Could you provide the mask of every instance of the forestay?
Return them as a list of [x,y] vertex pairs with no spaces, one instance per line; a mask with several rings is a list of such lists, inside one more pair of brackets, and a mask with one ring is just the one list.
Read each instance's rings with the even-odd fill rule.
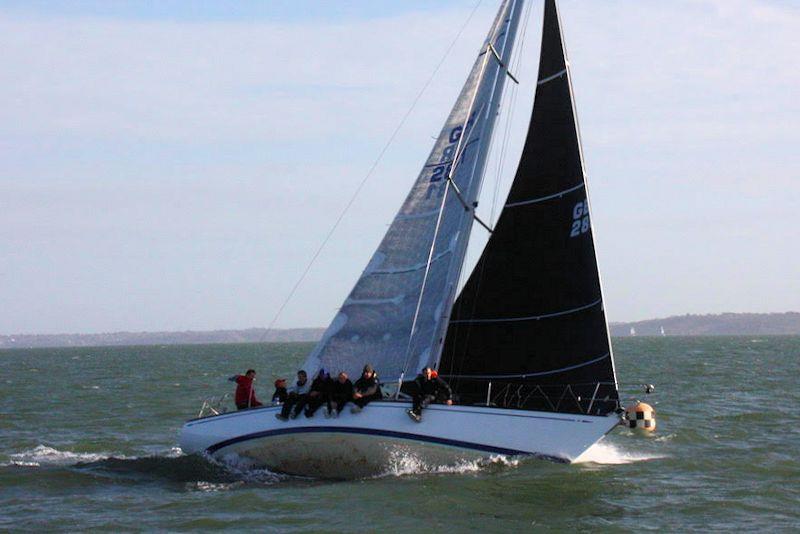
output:
[[469,237],[473,215],[472,206],[478,194],[506,73],[521,12],[522,0],[506,0],[502,4],[487,38],[460,94],[423,168],[383,239],[361,276],[305,364],[307,371],[313,372],[322,367],[334,372],[342,370],[356,376],[365,362],[373,363],[384,381],[396,380],[406,373],[416,373],[421,367],[437,360]]

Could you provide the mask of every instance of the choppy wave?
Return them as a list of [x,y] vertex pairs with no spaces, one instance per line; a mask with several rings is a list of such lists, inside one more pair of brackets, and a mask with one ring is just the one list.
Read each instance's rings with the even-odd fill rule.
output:
[[[520,465],[523,460],[518,458],[495,455],[488,458],[461,461],[454,464],[442,465],[433,465],[424,461],[411,453],[399,450],[392,458],[389,468],[379,477],[446,473],[463,474],[479,472],[490,472],[497,469],[514,468]],[[663,458],[667,455],[627,451],[613,444],[601,442],[591,447],[573,462],[579,464],[620,465]]]
[[373,478],[381,478],[389,476],[402,476],[426,474],[464,474],[500,468],[516,467],[521,460],[500,455],[494,455],[490,457],[471,460],[462,460],[452,464],[437,465],[427,462],[410,452],[398,450],[392,453],[387,470]]
[[208,492],[228,491],[242,485],[244,482],[240,481],[229,483],[224,483],[201,481],[191,483],[187,483],[187,489],[191,491]]
[[121,479],[151,479],[170,482],[186,483],[188,489],[195,489],[199,491],[213,491],[224,490],[246,483],[271,484],[287,478],[260,467],[235,455],[228,456],[221,460],[199,455],[185,455],[178,446],[166,449],[157,454],[141,456],[129,456],[104,452],[76,452],[58,449],[45,445],[39,445],[31,449],[9,455],[9,461],[1,464],[0,467],[45,468],[68,468],[97,476]]
[[574,463],[589,463],[605,465],[619,465],[658,459],[667,457],[665,455],[626,451],[611,443],[603,442],[599,442],[592,446],[574,461]]
[[32,449],[9,455],[10,461],[1,465],[6,466],[11,465],[31,467],[37,467],[49,465],[58,466],[66,466],[75,464],[81,462],[94,462],[103,460],[111,457],[111,453],[95,453],[64,451],[40,444]]

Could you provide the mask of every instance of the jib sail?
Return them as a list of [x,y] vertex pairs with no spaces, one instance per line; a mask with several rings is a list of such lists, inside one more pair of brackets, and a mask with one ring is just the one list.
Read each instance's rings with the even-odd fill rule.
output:
[[582,155],[572,96],[569,70],[563,46],[558,14],[554,0],[546,0],[545,5],[540,63],[533,112],[521,160],[506,203],[488,243],[453,308],[438,372],[447,376],[463,400],[527,409],[598,414],[606,414],[618,408],[616,381],[597,265]]

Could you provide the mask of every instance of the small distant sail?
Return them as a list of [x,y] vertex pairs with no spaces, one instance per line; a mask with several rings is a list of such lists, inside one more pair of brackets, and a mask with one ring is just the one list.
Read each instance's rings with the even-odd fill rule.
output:
[[636,336],[636,329],[633,327],[631,327],[630,330],[630,336]]
[[665,330],[663,326],[663,324],[660,328],[660,335],[662,336],[666,336]]

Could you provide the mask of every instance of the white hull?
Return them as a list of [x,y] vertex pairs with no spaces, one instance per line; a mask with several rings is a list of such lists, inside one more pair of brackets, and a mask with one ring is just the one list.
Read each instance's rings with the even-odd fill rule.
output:
[[543,457],[557,461],[571,462],[616,426],[619,418],[503,409],[486,407],[433,405],[424,410],[422,423],[415,423],[405,413],[411,406],[403,402],[372,402],[359,414],[350,414],[349,405],[338,418],[325,419],[322,407],[312,419],[301,415],[296,419],[285,422],[276,419],[277,407],[260,408],[189,421],[182,427],[179,444],[185,453],[207,453],[219,458],[234,454],[251,460],[272,470],[290,474],[329,478],[356,478],[384,473],[400,458],[411,456],[423,465],[444,466],[494,455]]

